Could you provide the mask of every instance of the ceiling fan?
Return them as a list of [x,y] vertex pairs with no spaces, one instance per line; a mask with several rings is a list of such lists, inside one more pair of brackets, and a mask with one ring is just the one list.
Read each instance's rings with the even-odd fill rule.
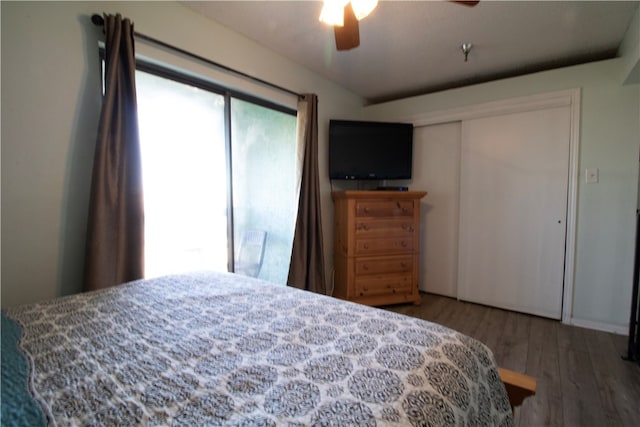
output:
[[[359,32],[359,21],[371,13],[377,5],[378,0],[324,0],[324,4],[320,16],[319,20],[330,25],[334,26],[335,41],[337,50],[340,51],[348,50],[356,47],[360,45]],[[480,1],[463,1],[449,0],[449,1],[471,7],[476,5]]]

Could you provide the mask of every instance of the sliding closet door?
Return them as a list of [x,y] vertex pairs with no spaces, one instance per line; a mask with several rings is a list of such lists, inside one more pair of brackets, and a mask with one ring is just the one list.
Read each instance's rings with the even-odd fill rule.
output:
[[411,188],[426,190],[429,194],[421,201],[421,234],[420,289],[427,292],[454,297],[457,295],[458,217],[460,167],[460,121],[414,128],[414,164]]
[[561,318],[563,288],[570,134],[570,107],[559,107],[500,116],[469,120],[462,123],[460,198],[460,213],[458,275],[459,297],[465,300],[557,319]]

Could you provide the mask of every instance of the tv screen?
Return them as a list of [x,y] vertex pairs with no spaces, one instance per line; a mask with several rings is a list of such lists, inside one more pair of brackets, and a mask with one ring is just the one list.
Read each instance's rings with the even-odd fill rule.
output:
[[408,123],[368,122],[360,121],[330,120],[329,139],[329,178],[347,180],[371,180],[410,179],[412,171],[413,125]]

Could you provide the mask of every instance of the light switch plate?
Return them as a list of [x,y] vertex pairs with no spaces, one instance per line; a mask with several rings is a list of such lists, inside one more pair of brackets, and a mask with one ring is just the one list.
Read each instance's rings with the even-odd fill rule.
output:
[[586,168],[585,173],[585,182],[588,183],[598,183],[599,179],[599,169],[597,168]]

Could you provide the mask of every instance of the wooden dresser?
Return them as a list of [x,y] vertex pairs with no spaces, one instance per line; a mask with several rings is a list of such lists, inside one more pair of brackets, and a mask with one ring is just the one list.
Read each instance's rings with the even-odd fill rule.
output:
[[341,191],[332,193],[335,207],[334,226],[334,289],[333,296],[368,305],[384,305],[411,302],[417,304],[421,301],[418,291],[418,273],[420,233],[420,199],[428,193],[416,191]]

